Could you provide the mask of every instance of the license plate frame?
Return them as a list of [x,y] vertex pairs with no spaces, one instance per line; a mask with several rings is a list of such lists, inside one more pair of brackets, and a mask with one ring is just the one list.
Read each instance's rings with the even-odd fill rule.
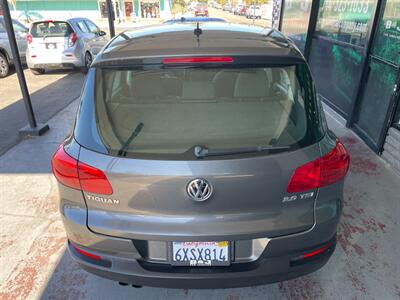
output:
[[[169,263],[173,266],[199,267],[226,267],[231,265],[232,257],[233,257],[232,253],[233,245],[231,241],[218,241],[196,242],[174,241],[168,243],[168,253]],[[179,260],[174,259],[174,244],[177,243],[220,243],[222,242],[227,243],[225,247],[226,247],[226,256],[227,256],[226,260],[220,261],[222,260],[211,260],[209,261],[205,260],[201,261],[189,260],[177,261]],[[206,248],[202,247],[203,253]]]
[[46,50],[56,50],[57,48],[57,43],[53,43],[51,42],[49,43],[45,43]]

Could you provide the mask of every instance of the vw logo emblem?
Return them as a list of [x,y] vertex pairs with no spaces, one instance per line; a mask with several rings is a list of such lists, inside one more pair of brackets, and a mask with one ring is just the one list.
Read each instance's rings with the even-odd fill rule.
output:
[[191,181],[190,181],[188,185],[187,186],[187,192],[190,197],[195,201],[201,202],[206,200],[210,198],[212,194],[212,186],[204,179],[195,179]]

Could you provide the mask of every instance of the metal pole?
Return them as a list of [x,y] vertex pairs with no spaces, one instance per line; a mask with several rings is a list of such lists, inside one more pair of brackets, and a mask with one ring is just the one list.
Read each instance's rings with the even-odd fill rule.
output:
[[253,0],[252,5],[253,3],[253,17],[252,24],[254,27],[255,21],[255,10],[256,12],[255,7],[255,1]]
[[115,35],[114,18],[113,7],[112,0],[107,0],[106,2],[108,15],[109,29],[111,38],[113,38]]
[[309,62],[311,51],[312,43],[314,36],[316,28],[318,16],[320,5],[320,0],[314,0],[313,2],[312,0],[309,22],[306,39],[305,45],[304,54],[305,59]]
[[10,44],[14,63],[18,78],[20,87],[24,102],[29,122],[29,124],[32,129],[37,127],[35,116],[33,110],[31,101],[26,82],[20,58],[16,40],[11,17],[7,0],[1,0],[5,26]]
[[280,0],[280,8],[279,21],[278,30],[282,32],[283,21],[284,13],[285,4],[285,0]]

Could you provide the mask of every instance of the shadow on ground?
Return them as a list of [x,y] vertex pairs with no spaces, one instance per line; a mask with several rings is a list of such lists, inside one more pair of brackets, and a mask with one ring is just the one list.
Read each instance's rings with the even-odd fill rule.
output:
[[150,300],[154,299],[173,300],[181,299],[202,300],[206,299],[210,300],[223,299],[231,300],[260,299],[323,299],[327,291],[321,290],[322,286],[327,284],[326,276],[319,276],[328,271],[327,267],[315,273],[296,279],[284,282],[259,286],[242,288],[222,289],[176,289],[145,287],[137,288],[129,286],[120,286],[117,282],[98,277],[84,271],[73,261],[68,252],[65,249],[59,262],[47,284],[42,292],[40,299],[94,299],[98,300],[107,299],[145,299]]
[[[78,72],[68,72],[68,75],[50,84],[31,94],[32,105],[38,123],[45,123],[56,114],[67,106],[74,100],[79,97],[83,83],[84,75]],[[28,120],[23,99],[21,99],[0,110],[0,155],[3,154],[16,144],[21,141],[18,130],[28,124]],[[50,71],[46,74],[61,74],[67,71]],[[19,89],[19,85],[14,88]]]

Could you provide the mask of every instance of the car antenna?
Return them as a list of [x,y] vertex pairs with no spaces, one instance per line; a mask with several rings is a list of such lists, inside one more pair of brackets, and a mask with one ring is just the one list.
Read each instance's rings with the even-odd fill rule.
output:
[[194,31],[194,35],[198,36],[197,37],[198,46],[200,46],[200,40],[199,38],[202,33],[202,29],[199,26],[199,22],[197,22],[197,26],[195,30]]

